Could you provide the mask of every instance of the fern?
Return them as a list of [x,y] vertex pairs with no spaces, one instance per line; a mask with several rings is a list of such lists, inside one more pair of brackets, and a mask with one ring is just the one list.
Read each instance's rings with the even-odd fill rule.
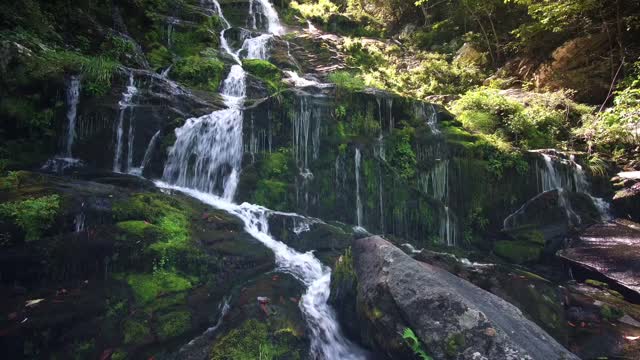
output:
[[402,335],[403,338],[409,347],[411,348],[415,355],[419,357],[423,360],[433,360],[423,349],[420,341],[415,334],[411,328],[405,328]]

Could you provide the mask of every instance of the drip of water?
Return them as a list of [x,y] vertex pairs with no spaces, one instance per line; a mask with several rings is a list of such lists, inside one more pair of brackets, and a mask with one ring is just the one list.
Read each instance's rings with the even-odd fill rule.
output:
[[67,135],[64,147],[65,151],[64,155],[69,158],[72,158],[72,149],[76,133],[75,129],[77,117],[77,107],[79,103],[81,81],[79,77],[74,75],[70,79],[67,89],[66,94],[67,105],[68,107],[66,116],[68,121]]
[[169,74],[172,69],[173,65],[171,65],[169,66],[161,72],[161,76],[162,78],[167,79]]
[[251,0],[250,2],[249,13],[250,18],[249,21],[250,22],[249,25],[253,30],[257,29],[256,20],[256,14],[254,10],[254,0]]
[[433,169],[426,174],[421,174],[419,180],[419,185],[422,191],[423,192],[444,203],[447,199],[448,191],[448,170],[449,160],[437,161]]
[[74,226],[76,234],[77,233],[84,231],[85,227],[85,223],[86,217],[84,211],[84,203],[82,203],[82,209],[79,213],[75,215],[74,222]]
[[[121,161],[123,144],[124,122],[125,116],[129,109],[131,119],[132,111],[131,107],[133,98],[137,94],[138,90],[135,84],[135,80],[132,71],[129,75],[128,85],[126,89],[122,94],[122,98],[119,102],[119,114],[118,123],[116,131],[117,140],[115,153],[114,156],[113,172],[123,172]],[[129,140],[129,149],[133,147],[133,142],[131,137]],[[130,136],[132,136],[132,131],[133,125],[130,121]],[[129,151],[130,154],[133,151]]]
[[355,167],[356,189],[356,210],[357,226],[362,229],[363,225],[363,218],[362,220],[363,214],[362,203],[360,195],[360,176],[361,158],[361,154],[360,149],[356,146],[355,155]]
[[447,246],[455,246],[456,242],[456,229],[455,222],[453,216],[450,211],[449,207],[445,205],[444,208],[444,217],[440,216],[440,235],[441,239],[445,239]]
[[150,141],[144,154],[143,159],[139,167],[129,167],[129,173],[135,175],[142,175],[144,169],[148,164],[151,159],[151,157],[155,148],[161,131],[159,129],[153,136]]
[[300,307],[312,333],[311,340],[311,346],[312,358],[359,360],[365,358],[364,353],[344,337],[340,329],[334,312],[327,303],[330,293],[330,284],[331,270],[325,266],[314,256],[312,252],[300,253],[273,238],[269,233],[268,220],[269,210],[263,207],[246,203],[239,205],[234,204],[214,195],[186,188],[173,186],[160,182],[156,182],[159,187],[180,191],[207,204],[225,211],[240,218],[244,223],[247,232],[274,252],[278,270],[290,274],[300,281],[307,287],[307,291],[301,298]]

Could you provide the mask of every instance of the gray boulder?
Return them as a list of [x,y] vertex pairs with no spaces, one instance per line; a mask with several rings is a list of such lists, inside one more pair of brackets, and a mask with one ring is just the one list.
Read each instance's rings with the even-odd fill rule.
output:
[[361,337],[372,347],[378,349],[391,358],[417,358],[415,348],[410,347],[412,340],[403,339],[402,334],[411,329],[421,343],[419,348],[434,359],[578,359],[535,324],[524,317],[519,309],[494,295],[477,287],[466,281],[436,267],[415,260],[382,238],[376,236],[353,241],[354,267],[357,278],[357,310],[361,323]]

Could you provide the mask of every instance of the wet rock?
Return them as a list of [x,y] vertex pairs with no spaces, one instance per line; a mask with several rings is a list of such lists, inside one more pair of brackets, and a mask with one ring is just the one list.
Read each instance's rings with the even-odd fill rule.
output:
[[610,223],[593,225],[581,234],[577,240],[573,242],[568,249],[559,252],[559,256],[570,264],[576,274],[584,273],[598,276],[612,285],[619,287],[625,292],[636,299],[640,299],[640,231],[623,222],[618,221]]
[[481,356],[492,359],[512,359],[529,357],[533,359],[577,359],[536,325],[525,318],[517,308],[501,299],[441,269],[415,261],[379,236],[356,240],[353,246],[354,266],[358,279],[358,314],[370,344],[393,358],[411,357],[411,351],[399,335],[411,328],[433,359],[443,359],[452,356],[458,359],[473,359]]

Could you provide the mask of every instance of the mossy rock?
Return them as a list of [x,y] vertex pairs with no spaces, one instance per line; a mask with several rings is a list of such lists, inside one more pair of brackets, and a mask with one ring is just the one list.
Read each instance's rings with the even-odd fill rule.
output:
[[281,331],[271,332],[269,325],[264,322],[253,319],[247,320],[238,327],[232,330],[216,342],[211,352],[210,360],[224,360],[255,359],[268,358],[266,359],[281,358],[299,359],[302,357],[298,349],[292,348],[290,342],[290,333],[287,331]]
[[155,226],[145,221],[133,220],[131,221],[125,221],[117,223],[116,227],[121,230],[135,239],[143,239],[155,230]]
[[158,297],[161,293],[165,294],[185,291],[191,289],[192,285],[191,281],[175,273],[167,271],[158,271],[153,274],[132,274],[127,276],[127,282],[131,287],[137,300],[143,303],[149,303]]
[[529,242],[521,241],[499,241],[494,244],[494,250],[497,255],[514,263],[519,264],[537,261],[540,257],[543,249],[541,246],[533,244]]

